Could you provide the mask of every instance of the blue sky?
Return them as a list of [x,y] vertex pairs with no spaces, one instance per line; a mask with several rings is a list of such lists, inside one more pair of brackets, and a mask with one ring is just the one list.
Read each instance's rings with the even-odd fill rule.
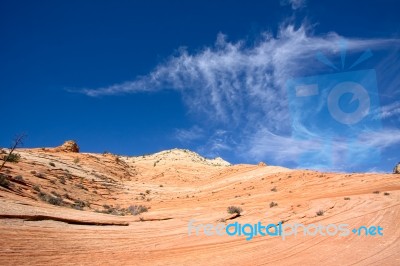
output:
[[[207,157],[220,156],[234,163],[254,163],[261,161],[277,165],[341,171],[390,171],[400,159],[398,151],[400,147],[400,75],[400,20],[398,16],[400,5],[397,1],[306,1],[296,0],[258,1],[174,1],[53,1],[1,1],[0,6],[0,77],[1,103],[3,113],[0,134],[0,146],[7,147],[16,133],[25,132],[29,135],[25,142],[25,147],[41,147],[56,146],[69,139],[76,139],[83,152],[110,152],[127,155],[151,153],[176,147],[194,150]],[[333,119],[327,105],[330,90],[345,78],[364,85],[369,94],[369,109],[361,121],[350,125],[344,125]],[[300,105],[291,95],[290,81],[319,83],[321,93]],[[348,94],[341,96],[339,107],[349,113],[354,112],[363,100]],[[367,51],[371,51],[371,57],[349,70],[351,64]],[[319,52],[338,69],[333,68],[316,59]],[[372,70],[376,72],[371,81],[371,75],[363,70]],[[346,54],[342,68],[343,50]]]

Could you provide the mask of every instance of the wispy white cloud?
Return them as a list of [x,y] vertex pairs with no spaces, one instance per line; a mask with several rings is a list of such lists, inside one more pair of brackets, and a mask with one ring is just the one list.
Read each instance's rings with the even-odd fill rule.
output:
[[[324,51],[331,53],[337,51],[337,41],[341,38],[333,33],[326,36],[318,37],[307,34],[307,27],[303,26],[297,29],[290,25],[281,28],[278,35],[274,37],[266,33],[263,40],[251,47],[245,46],[242,41],[235,42],[228,42],[225,36],[220,33],[214,47],[208,47],[198,53],[190,54],[184,50],[178,55],[157,66],[152,72],[135,80],[97,89],[85,89],[81,91],[90,96],[97,96],[150,91],[157,91],[165,89],[174,89],[182,92],[183,97],[189,108],[212,116],[214,120],[236,122],[240,119],[246,109],[260,110],[264,115],[270,113],[269,118],[275,120],[273,115],[281,114],[282,110],[286,108],[284,101],[284,86],[287,79],[313,66],[306,65],[305,59],[313,58],[317,51]],[[347,41],[349,50],[362,50],[369,47],[387,44],[389,40],[372,40],[352,39]]]
[[188,129],[176,129],[175,135],[174,137],[183,143],[189,143],[195,140],[197,140],[203,138],[205,135],[205,133],[203,129],[196,125]]
[[[355,138],[333,139],[329,139],[320,134],[308,131],[302,136],[302,139],[294,138],[289,135],[278,135],[270,132],[268,129],[262,128],[249,138],[245,144],[241,148],[244,155],[258,161],[269,158],[281,163],[296,162],[303,153],[309,153],[307,165],[302,165],[309,168],[342,171],[356,167],[358,162],[374,162],[375,157],[368,158],[370,151],[377,152],[378,156],[380,151],[400,143],[400,129],[395,128],[385,129],[377,131],[370,131],[360,132],[360,135]],[[351,156],[352,160],[346,160],[346,156]]]
[[[293,25],[281,26],[277,36],[264,32],[262,40],[249,46],[244,41],[230,42],[225,35],[219,34],[214,47],[207,47],[194,54],[182,49],[179,55],[170,58],[157,66],[149,74],[139,77],[134,80],[96,89],[83,89],[82,93],[92,97],[130,93],[153,92],[168,89],[179,91],[187,107],[192,112],[201,116],[203,121],[197,121],[213,131],[207,135],[208,139],[200,149],[207,150],[212,154],[228,150],[240,152],[245,156],[260,158],[270,153],[277,160],[290,160],[306,148],[318,148],[325,138],[316,132],[312,142],[294,140],[289,135],[291,124],[286,95],[285,86],[288,79],[310,73],[321,68],[321,64],[315,64],[315,53],[321,51],[328,55],[339,54],[338,41],[345,39],[348,53],[360,52],[368,48],[377,49],[399,42],[392,39],[367,39],[345,38],[333,33],[322,36],[314,36],[311,29],[304,25],[296,29]],[[177,130],[176,137],[184,142],[199,139],[205,132],[198,127],[194,128]],[[400,106],[396,105],[384,111],[387,116],[395,114]],[[305,1],[290,1],[291,6],[299,7]],[[377,134],[376,138],[383,137]],[[336,145],[340,148],[340,143]]]
[[230,152],[234,152],[238,149],[236,149],[237,143],[232,137],[232,136],[231,132],[225,131],[227,130],[218,129],[213,132],[211,136],[209,136],[207,141],[198,148],[197,151],[205,156],[212,158],[219,156],[221,151]]
[[396,102],[391,103],[380,107],[380,108],[376,110],[372,110],[371,115],[373,119],[377,120],[386,119],[390,118],[394,116],[400,117],[400,101],[396,101]]
[[377,147],[375,148],[383,149],[394,145],[400,143],[400,129],[396,128],[388,128],[381,130],[377,131],[373,131],[367,132],[360,134],[359,139],[361,143],[367,146]]

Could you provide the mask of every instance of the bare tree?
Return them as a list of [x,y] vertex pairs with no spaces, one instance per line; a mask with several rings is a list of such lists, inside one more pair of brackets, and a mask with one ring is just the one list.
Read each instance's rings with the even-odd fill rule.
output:
[[27,135],[23,133],[16,136],[14,140],[12,145],[11,145],[9,154],[3,158],[3,162],[1,166],[0,167],[0,171],[4,166],[5,164],[8,160],[16,148],[22,145],[23,145],[23,141],[26,136]]

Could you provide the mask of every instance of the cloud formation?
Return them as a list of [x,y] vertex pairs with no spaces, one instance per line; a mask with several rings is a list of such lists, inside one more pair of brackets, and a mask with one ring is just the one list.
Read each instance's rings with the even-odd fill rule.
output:
[[246,152],[246,155],[253,159],[270,158],[272,153],[275,160],[282,163],[296,163],[306,150],[309,153],[307,159],[299,165],[300,168],[321,169],[333,171],[350,171],[358,168],[360,163],[364,164],[375,163],[380,156],[379,151],[400,143],[400,130],[396,128],[390,128],[377,131],[370,131],[360,132],[356,139],[340,138],[329,139],[318,132],[314,132],[308,131],[303,135],[303,139],[295,138],[289,135],[277,135],[264,128],[259,130],[252,135],[241,149]]
[[188,129],[176,129],[175,136],[180,142],[185,143],[189,143],[196,140],[200,139],[204,137],[204,130],[198,126],[196,125]]
[[[339,54],[338,42],[343,39],[347,44],[347,53],[361,52],[368,48],[379,49],[399,41],[390,39],[367,39],[345,38],[333,33],[322,36],[314,36],[311,29],[304,25],[296,29],[292,24],[281,27],[276,36],[265,32],[259,42],[247,45],[244,41],[230,42],[224,34],[218,34],[214,47],[207,47],[199,52],[191,54],[185,50],[181,50],[180,54],[172,57],[155,67],[153,71],[134,80],[96,89],[85,89],[81,92],[92,97],[130,93],[153,92],[168,89],[180,91],[184,102],[191,112],[203,118],[194,129],[177,130],[176,137],[186,141],[198,139],[205,133],[200,126],[206,126],[212,131],[208,136],[208,141],[198,149],[216,154],[220,151],[233,149],[256,160],[261,160],[267,157],[278,161],[293,158],[303,150],[312,147],[318,148],[318,143],[324,141],[324,137],[315,132],[310,132],[315,142],[298,142],[290,137],[291,124],[285,88],[286,81],[293,77],[310,74],[325,67],[315,60],[315,53],[322,52],[328,56]],[[385,116],[398,114],[398,104],[385,109]],[[293,8],[299,8],[305,1],[289,1]]]

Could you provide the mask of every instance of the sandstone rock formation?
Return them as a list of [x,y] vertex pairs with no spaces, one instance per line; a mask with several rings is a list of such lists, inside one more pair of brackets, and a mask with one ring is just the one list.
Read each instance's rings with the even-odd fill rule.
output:
[[[0,182],[0,245],[1,249],[0,265],[90,265],[94,263],[105,265],[318,265],[322,262],[323,266],[352,264],[363,265],[400,265],[400,233],[398,223],[400,219],[400,178],[393,178],[393,174],[373,173],[327,173],[297,169],[293,170],[276,166],[263,166],[243,164],[231,165],[222,159],[208,159],[188,150],[176,149],[140,156],[119,156],[90,153],[56,152],[52,149],[17,149],[22,159],[17,163],[10,163],[2,173],[4,182]],[[301,228],[297,235],[291,234],[284,240],[279,236],[262,236],[258,234],[248,241],[242,236],[217,235],[214,229],[210,231],[214,235],[205,235],[202,225],[224,223],[254,224],[260,220],[264,226],[269,223],[305,224],[311,235],[305,236]],[[323,235],[307,225],[338,225],[342,223],[348,224],[349,229],[374,226],[384,227],[384,235],[358,235],[350,231],[348,236],[330,236],[325,229]],[[244,212],[239,216],[226,212],[229,206],[239,207]],[[61,146],[68,151],[80,150],[72,143]],[[192,220],[195,227],[189,234],[188,223]]]
[[72,140],[67,140],[69,141],[66,141],[60,146],[56,148],[56,151],[60,151],[69,152],[79,153],[79,147],[76,142]]
[[400,174],[400,162],[398,163],[397,164],[394,168],[393,171],[394,174]]

